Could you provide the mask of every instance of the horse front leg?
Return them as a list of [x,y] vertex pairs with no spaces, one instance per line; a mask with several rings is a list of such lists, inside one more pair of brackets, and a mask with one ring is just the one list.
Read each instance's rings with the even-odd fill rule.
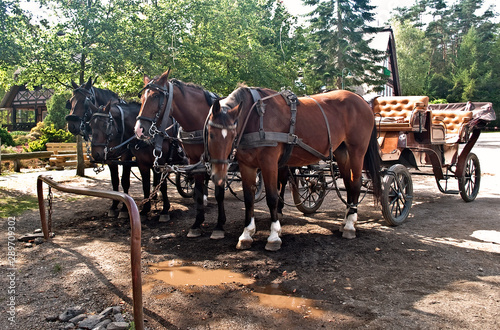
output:
[[278,218],[278,214],[277,210],[278,206],[278,192],[276,183],[278,178],[278,169],[270,169],[269,171],[263,172],[263,177],[265,185],[266,193],[266,201],[270,212],[271,218],[270,234],[267,240],[267,245],[266,243],[265,249],[271,251],[278,251],[281,247],[282,241],[280,237],[281,235],[281,227],[280,222]]
[[[148,199],[150,197],[151,187],[151,172],[149,166],[141,166],[141,164],[139,164],[139,170],[141,174],[143,192],[144,200]],[[147,216],[151,209],[151,203],[152,202],[148,201],[142,205],[141,213],[140,211],[141,221],[142,221],[146,220]]]
[[225,235],[224,228],[223,228],[226,222],[226,217],[224,205],[224,195],[225,191],[224,186],[215,186],[215,197],[217,202],[218,208],[218,219],[217,224],[212,233],[210,238],[213,239],[220,239],[224,238]]
[[[124,193],[128,194],[130,186],[130,182],[131,166],[129,165],[123,165],[122,168],[121,185],[123,189]],[[129,217],[128,213],[128,209],[124,203],[119,213],[118,218],[127,218]]]
[[[110,171],[110,172],[112,187],[113,191],[118,191],[119,189],[119,174],[118,165],[116,164],[111,163],[107,165]],[[118,215],[118,210],[117,212],[119,201],[115,200],[113,200],[112,204],[107,214],[108,217],[117,217]]]
[[256,169],[249,168],[240,164],[240,171],[242,182],[243,192],[244,196],[245,212],[245,226],[243,232],[240,236],[238,242],[236,246],[237,249],[250,249],[253,242],[253,236],[256,232],[256,228],[254,216],[254,207],[255,189],[256,191],[255,183]]
[[166,222],[170,221],[170,217],[169,212],[170,208],[170,204],[167,191],[167,179],[166,179],[161,182],[160,190],[162,194],[163,207],[158,221],[161,222]]
[[193,197],[195,202],[196,208],[196,218],[194,223],[186,236],[192,238],[201,236],[202,232],[201,230],[201,226],[205,219],[204,205],[203,200],[204,192],[205,174],[196,174],[194,176],[195,182],[194,193]]

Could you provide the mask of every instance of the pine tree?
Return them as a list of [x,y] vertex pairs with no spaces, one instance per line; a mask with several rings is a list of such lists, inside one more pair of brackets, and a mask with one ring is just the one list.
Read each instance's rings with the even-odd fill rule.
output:
[[369,0],[303,0],[303,4],[314,7],[308,15],[310,24],[310,42],[312,42],[312,53],[309,60],[309,66],[305,73],[307,77],[307,84],[316,91],[323,86],[327,88],[342,88],[342,76],[346,76],[348,72],[353,76],[348,82],[344,81],[345,86],[353,86],[365,83],[370,86],[381,86],[386,82],[383,78],[383,70],[380,64],[385,56],[385,52],[381,52],[370,48],[369,43],[371,39],[368,35],[377,31],[377,29],[366,25],[374,20],[374,6],[369,5]]

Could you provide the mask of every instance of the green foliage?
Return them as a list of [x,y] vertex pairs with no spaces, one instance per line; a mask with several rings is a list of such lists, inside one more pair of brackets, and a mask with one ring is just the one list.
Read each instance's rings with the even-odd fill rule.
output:
[[66,101],[71,98],[71,92],[66,91],[64,92],[58,92],[54,93],[50,99],[46,103],[48,113],[44,120],[47,125],[54,125],[56,129],[65,129],[67,124],[65,118],[69,113],[69,111],[66,107]]
[[1,144],[3,145],[10,146],[15,146],[12,135],[4,128],[0,127],[0,134]]
[[28,151],[32,152],[35,151],[42,151],[46,150],[46,144],[49,142],[74,142],[74,137],[71,133],[66,131],[62,129],[56,129],[52,123],[51,125],[45,125],[40,129],[40,137],[36,140],[29,142],[28,147]]

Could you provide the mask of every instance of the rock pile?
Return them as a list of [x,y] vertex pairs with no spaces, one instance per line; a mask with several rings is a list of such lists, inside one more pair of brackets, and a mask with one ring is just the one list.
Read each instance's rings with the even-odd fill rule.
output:
[[121,306],[108,307],[98,314],[92,313],[87,313],[84,308],[77,306],[67,308],[67,309],[58,315],[46,317],[46,321],[51,322],[60,322],[61,325],[60,329],[80,329],[103,330],[126,330],[130,328],[131,323],[125,319],[129,319],[128,315],[123,315]]

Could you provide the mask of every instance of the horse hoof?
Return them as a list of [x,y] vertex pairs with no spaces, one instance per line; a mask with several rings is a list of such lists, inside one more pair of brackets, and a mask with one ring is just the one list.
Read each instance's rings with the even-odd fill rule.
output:
[[250,249],[253,242],[253,240],[240,240],[237,245],[236,248],[236,249],[241,250]]
[[169,222],[170,220],[170,215],[168,214],[160,214],[160,216],[158,222],[162,223]]
[[119,220],[120,219],[124,219],[129,217],[129,216],[128,212],[124,211],[120,211],[118,215]]
[[222,230],[214,230],[211,235],[210,238],[216,240],[223,239],[225,236],[225,232]]
[[187,237],[192,238],[200,237],[202,233],[201,234],[201,229],[197,228],[199,229],[193,229],[191,228],[188,233],[187,236]]
[[108,210],[107,215],[109,217],[113,217],[113,218],[118,216],[118,211],[113,209],[109,209],[111,210]]
[[271,251],[278,251],[281,247],[282,242],[281,241],[277,241],[271,242],[268,241],[265,247],[266,250]]
[[352,239],[356,238],[356,232],[353,230],[345,230],[344,228],[342,237],[348,239]]

